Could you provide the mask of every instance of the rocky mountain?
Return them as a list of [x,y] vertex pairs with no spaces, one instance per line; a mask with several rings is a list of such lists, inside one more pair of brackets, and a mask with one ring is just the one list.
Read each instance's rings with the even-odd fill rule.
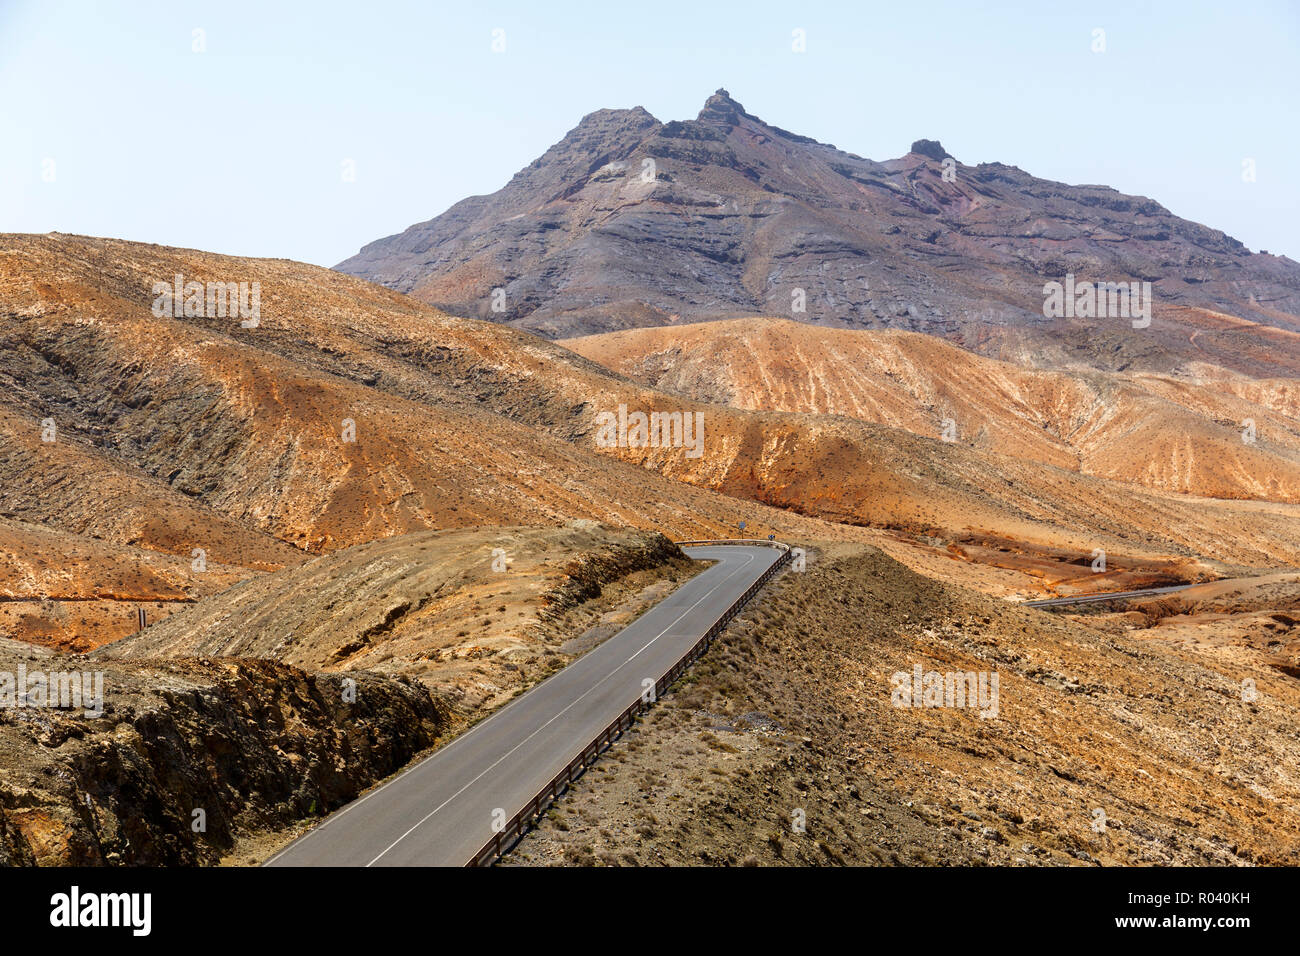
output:
[[[890,328],[938,334],[993,355],[1025,345],[1006,330],[1030,330],[1030,346],[1104,329],[1103,342],[1074,348],[1073,357],[1096,365],[1139,363],[1164,369],[1199,356],[1181,328],[1187,313],[1166,314],[1169,306],[1207,308],[1274,329],[1300,333],[1300,263],[1250,250],[1222,232],[1179,218],[1152,200],[1096,185],[1073,186],[1041,179],[1004,163],[963,164],[935,141],[918,140],[903,157],[878,163],[766,124],[720,89],[693,120],[661,123],[643,109],[596,111],[494,195],[466,198],[441,215],[369,245],[336,267],[458,314],[509,323],[555,338],[638,327],[759,314],[848,328]],[[1070,275],[1091,282],[1150,282],[1159,319],[1140,336],[1123,320],[1044,318],[1044,284]],[[1239,352],[1253,352],[1244,326],[1234,336]]]

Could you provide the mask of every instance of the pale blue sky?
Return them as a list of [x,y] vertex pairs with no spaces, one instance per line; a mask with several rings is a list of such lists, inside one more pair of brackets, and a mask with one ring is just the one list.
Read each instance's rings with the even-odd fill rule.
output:
[[[876,160],[900,156],[916,138],[938,138],[961,162],[1003,161],[1048,179],[1107,185],[1155,199],[1177,214],[1223,230],[1251,246],[1300,259],[1300,7],[1294,3],[917,3],[612,2],[593,4],[318,2],[73,2],[0,0],[0,231],[80,233],[333,265],[370,241],[432,217],[465,196],[495,191],[593,109],[642,105],[661,120],[692,118],[720,85],[763,120]],[[806,30],[807,53],[791,52],[791,32]],[[505,30],[506,52],[492,52],[492,30]],[[1091,52],[1095,28],[1105,29],[1106,52]],[[194,29],[205,30],[206,53],[192,53]],[[1255,160],[1257,182],[1242,182],[1245,158]],[[356,182],[342,181],[343,160],[355,161]]]

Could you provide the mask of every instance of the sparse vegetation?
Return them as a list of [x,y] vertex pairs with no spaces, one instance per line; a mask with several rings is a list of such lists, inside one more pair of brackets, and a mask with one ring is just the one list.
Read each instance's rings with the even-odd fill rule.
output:
[[[1296,864],[1300,827],[1288,807],[1299,798],[1300,744],[1285,731],[1300,700],[1294,679],[1270,667],[1266,643],[1251,654],[1145,641],[1014,606],[919,576],[876,551],[835,545],[804,574],[787,574],[733,627],[645,721],[644,729],[614,746],[605,774],[580,781],[562,801],[600,829],[560,834],[544,826],[523,841],[532,861],[573,861],[572,843],[590,843],[602,852],[652,863],[937,865],[1236,864]],[[891,703],[890,675],[914,664],[999,672],[1001,711],[994,721],[952,708],[899,709]],[[1243,702],[1237,685],[1249,675],[1264,689],[1254,704]],[[1103,836],[1092,831],[1092,809],[1104,805],[1112,824]],[[796,830],[796,810],[804,812],[804,830]],[[654,814],[653,839],[646,833],[648,814]]]

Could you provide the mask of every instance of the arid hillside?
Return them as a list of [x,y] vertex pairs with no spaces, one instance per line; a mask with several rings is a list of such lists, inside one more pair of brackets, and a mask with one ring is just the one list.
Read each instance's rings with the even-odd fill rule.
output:
[[1294,571],[1208,582],[1175,593],[1156,596],[1111,607],[1103,605],[1075,608],[1069,616],[1093,627],[1125,634],[1137,641],[1151,641],[1204,652],[1226,660],[1261,663],[1283,675],[1300,680],[1300,572]]
[[[1003,537],[1037,549],[1066,549],[1085,559],[1093,550],[1266,568],[1300,563],[1300,507],[1285,503],[1211,500],[1094,477],[996,448],[950,443],[895,427],[819,413],[761,412],[695,401],[637,384],[553,343],[502,325],[449,317],[396,293],[331,271],[283,261],[241,259],[107,240],[57,236],[9,236],[0,247],[0,381],[5,383],[4,512],[22,521],[183,556],[203,548],[210,563],[262,571],[368,540],[422,530],[508,525],[557,526],[578,518],[653,530],[678,538],[716,535],[746,522],[751,533],[868,541],[880,529],[950,541]],[[260,322],[248,328],[231,316],[154,314],[152,288],[178,274],[198,282],[258,282],[261,292]],[[602,445],[599,421],[622,408],[699,417],[699,454],[685,448]],[[56,426],[56,441],[44,441],[47,421]]]
[[[629,467],[568,440],[582,425],[571,396],[593,393],[593,380],[615,393],[630,387],[592,364],[524,333],[442,315],[399,295],[327,270],[280,261],[239,259],[107,240],[10,235],[0,245],[0,307],[3,311],[0,379],[6,386],[5,513],[177,554],[203,545],[212,560],[257,567],[283,564],[287,550],[273,538],[313,553],[412,530],[513,523],[555,525],[577,517],[610,520],[688,537],[775,515]],[[153,315],[151,286],[176,274],[207,281],[259,282],[263,294],[259,327],[243,328],[235,317]],[[102,478],[124,482],[122,508],[95,492]],[[220,544],[236,528],[269,553],[247,555],[241,538]],[[55,441],[43,440],[43,421],[56,426]],[[165,515],[182,504],[194,514]]]
[[[565,346],[647,386],[738,408],[847,416],[937,438],[949,427],[953,442],[964,446],[1157,489],[1207,497],[1300,502],[1300,374],[1293,378],[1257,379],[1204,363],[1180,376],[1083,370],[1054,371],[984,358],[935,337],[908,332],[825,329],[781,319],[757,318],[663,328],[641,329],[567,340]],[[1242,437],[1250,423],[1254,425],[1250,442]],[[1300,361],[1299,336],[1293,354]]]
[[[820,544],[827,557],[806,575],[787,575],[772,636],[726,665],[756,666],[744,694],[774,693],[799,713],[745,703],[764,735],[799,726],[810,792],[839,787],[813,731],[843,725],[846,773],[873,751],[879,727],[910,740],[897,715],[858,695],[876,670],[924,647],[927,661],[986,659],[1006,668],[1008,722],[991,737],[936,725],[887,759],[886,772],[943,815],[956,802],[991,831],[990,801],[1029,822],[1018,777],[975,784],[990,750],[1028,761],[1034,789],[1065,787],[1040,827],[1044,860],[1102,858],[1096,847],[1060,835],[1076,822],[1059,807],[1091,802],[1105,780],[1130,769],[1139,776],[1112,800],[1121,821],[1164,793],[1201,794],[1213,836],[1186,842],[1166,832],[1175,809],[1151,811],[1115,860],[1289,860],[1283,817],[1294,754],[1270,731],[1245,751],[1219,755],[1159,705],[1212,722],[1200,696],[1255,674],[1270,700],[1287,701],[1291,646],[1264,623],[1290,613],[1285,596],[1238,619],[1249,646],[1213,668],[1160,635],[1134,657],[1132,630],[1161,630],[1154,610],[1141,619],[1047,617],[919,576],[861,544],[871,541],[937,579],[966,581],[989,594],[1014,595],[1208,579],[1300,565],[1300,503],[1241,498],[1193,496],[1129,475],[1090,474],[1069,456],[1085,443],[1065,425],[1116,402],[1137,426],[1152,409],[1198,423],[1257,409],[1261,440],[1241,470],[1286,460],[1294,446],[1268,436],[1295,415],[1288,383],[1253,379],[1206,361],[1202,378],[1224,386],[1208,395],[1183,375],[1016,372],[944,345],[929,354],[894,335],[861,349],[901,378],[844,378],[895,418],[869,421],[772,378],[755,403],[789,401],[790,411],[743,407],[742,398],[616,370],[511,326],[449,316],[393,291],[316,267],[81,237],[0,236],[0,546],[0,637],[14,664],[102,670],[112,686],[110,720],[16,709],[0,712],[0,818],[10,862],[204,862],[263,851],[236,847],[243,837],[279,841],[603,640],[693,572],[668,540],[745,533]],[[995,440],[947,442],[918,426],[935,394],[992,415],[995,389],[1042,396],[1056,418],[1001,421]],[[155,310],[154,285],[184,281],[259,283],[258,319]],[[697,443],[605,441],[629,410],[692,420]],[[924,847],[983,857],[954,832],[908,827]],[[747,780],[725,795],[751,816],[766,812]],[[204,839],[185,829],[194,808],[218,822]],[[361,713],[341,693],[352,675],[368,687]],[[904,851],[908,841],[866,835],[860,844]],[[945,362],[977,382],[942,384]],[[1157,735],[1155,756],[1138,751],[1136,733]],[[1089,569],[1097,548],[1110,555],[1104,575]],[[1232,710],[1230,733],[1256,733]],[[1264,821],[1243,836],[1240,813]],[[132,634],[142,606],[151,626]]]
[[0,517],[0,634],[58,649],[86,651],[137,631],[137,611],[142,608],[151,624],[202,598],[217,593],[258,572],[211,562],[197,570],[195,560]]
[[[134,632],[140,608],[151,623],[240,580],[299,563],[313,554],[410,531],[526,522],[543,527],[591,518],[688,537],[716,535],[746,519],[756,530],[843,535],[832,526],[686,485],[595,453],[568,440],[570,404],[559,406],[545,372],[551,362],[578,380],[616,381],[591,363],[520,332],[449,318],[386,290],[319,268],[84,238],[12,236],[0,240],[0,532],[0,634],[70,650],[91,649]],[[180,273],[201,280],[258,282],[263,290],[261,326],[245,329],[236,317],[154,315],[152,285]]]
[[417,678],[466,720],[490,710],[612,632],[612,625],[627,622],[699,568],[662,535],[603,527],[593,522],[579,521],[554,529],[504,528],[418,532],[357,545],[233,587],[133,636],[104,647],[97,657],[133,660],[196,657],[260,657],[314,671],[366,671]]
[[[10,317],[2,333],[14,348],[3,356],[6,400],[0,409],[0,514],[63,531],[192,559],[194,548],[202,548],[208,561],[266,571],[301,560],[302,554],[287,543],[219,512],[194,495],[129,463],[101,434],[77,434],[61,412],[66,396],[42,397],[41,388],[57,387],[57,379],[34,383],[16,364],[26,360],[12,334],[18,330]],[[53,431],[47,433],[43,422],[52,418]]]
[[[512,864],[709,865],[1297,865],[1300,861],[1300,744],[1293,730],[1300,685],[1276,665],[1275,652],[1245,647],[1196,647],[1019,608],[914,573],[871,549],[841,544],[815,555],[804,574],[786,573],[660,704],[567,793],[507,860]],[[985,697],[917,699],[898,693],[921,675],[983,674]]]

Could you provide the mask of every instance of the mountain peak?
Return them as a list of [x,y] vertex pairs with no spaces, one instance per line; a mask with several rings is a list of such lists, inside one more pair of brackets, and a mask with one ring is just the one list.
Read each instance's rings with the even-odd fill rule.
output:
[[939,161],[949,157],[950,155],[937,140],[920,139],[911,144],[910,153],[921,155]]
[[[940,186],[938,169],[951,155],[938,140],[918,139],[904,157],[876,163],[783,129],[749,112],[724,87],[706,98],[698,120],[659,122],[642,110],[598,110],[501,190],[371,245],[337,268],[385,284],[441,308],[562,338],[624,328],[745,315],[791,315],[793,289],[804,290],[810,321],[859,328],[896,328],[984,341],[988,315],[1008,316],[1003,325],[1043,326],[1044,282],[1096,265],[1102,271],[1080,281],[1151,281],[1170,300],[1300,332],[1300,273],[1272,259],[1254,259],[1223,233],[1179,219],[1151,200],[1100,188],[1051,182],[1001,164],[962,166]],[[492,309],[494,289],[507,289],[508,312]],[[1113,256],[1116,242],[1124,242],[1122,259]]]
[[701,122],[721,123],[727,125],[735,125],[746,114],[744,108],[740,103],[733,99],[725,88],[719,88],[714,94],[707,99],[697,118]]

